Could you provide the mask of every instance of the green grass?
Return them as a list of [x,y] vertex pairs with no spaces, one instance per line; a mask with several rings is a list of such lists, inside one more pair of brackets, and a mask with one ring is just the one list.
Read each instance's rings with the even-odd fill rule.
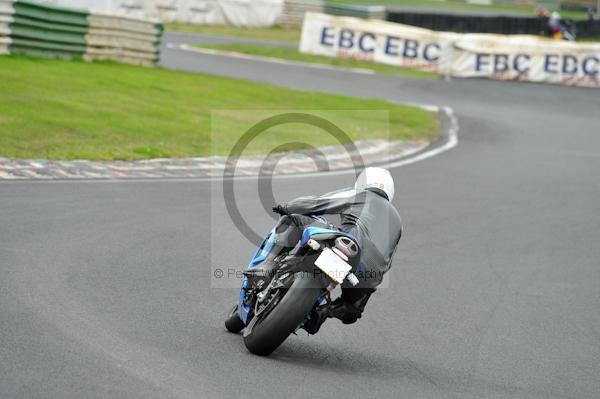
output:
[[166,30],[171,31],[187,32],[200,33],[219,36],[241,37],[244,38],[273,40],[299,43],[301,31],[299,27],[276,26],[269,28],[248,28],[218,25],[200,25],[175,23],[165,25]]
[[[490,5],[470,4],[460,0],[448,0],[444,1],[436,0],[328,0],[334,3],[374,5],[383,5],[406,6],[412,8],[417,8],[443,10],[488,11],[492,11],[508,13],[515,13],[529,15],[535,15],[536,7],[532,6],[512,4],[494,4]],[[565,11],[559,11],[564,18],[575,19],[582,19],[586,18],[586,13],[578,11]],[[558,10],[558,2],[546,1],[539,1],[539,3],[552,10]]]
[[256,45],[236,44],[230,44],[206,45],[202,44],[197,47],[261,56],[297,61],[330,65],[340,67],[369,69],[380,73],[400,75],[405,77],[434,79],[440,76],[435,73],[416,70],[371,62],[344,58],[336,58],[300,53],[296,48],[281,48]]
[[[412,107],[392,104],[379,100],[370,100],[287,89],[261,84],[206,75],[171,71],[158,68],[143,68],[106,62],[98,63],[73,62],[2,55],[0,62],[0,156],[20,158],[75,159],[96,159],[101,160],[201,156],[228,153],[241,134],[256,122],[257,112],[247,110],[275,109],[284,110],[374,110],[373,114],[361,112],[343,113],[332,121],[347,131],[351,139],[388,137],[388,121],[381,117],[381,110],[389,112],[389,137],[397,139],[433,139],[438,129],[438,121],[434,114]],[[273,128],[256,140],[249,149],[252,153],[266,152],[285,142],[301,140],[316,145],[334,144],[335,140],[318,129],[296,124]],[[211,110],[233,109],[220,116],[211,142]]]

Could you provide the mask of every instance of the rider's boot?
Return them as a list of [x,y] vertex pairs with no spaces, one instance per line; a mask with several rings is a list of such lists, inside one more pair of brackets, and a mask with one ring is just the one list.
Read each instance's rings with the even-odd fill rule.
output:
[[329,304],[323,305],[319,307],[311,312],[309,320],[303,328],[310,334],[316,334],[327,318],[338,318],[345,324],[353,324],[360,318],[370,296],[374,290],[360,289],[344,289],[341,296]]

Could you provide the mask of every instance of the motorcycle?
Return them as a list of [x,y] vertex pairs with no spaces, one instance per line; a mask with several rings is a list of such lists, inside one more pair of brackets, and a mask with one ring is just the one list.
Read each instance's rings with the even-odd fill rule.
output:
[[560,33],[561,31],[562,38],[563,40],[572,41],[576,41],[576,26],[574,22],[572,21],[567,20],[563,20],[561,24]]
[[557,40],[576,41],[576,26],[573,21],[565,20],[560,20],[555,22],[553,27],[549,28],[550,35]]
[[245,271],[237,305],[232,308],[225,322],[228,331],[238,333],[243,330],[244,344],[251,353],[263,356],[269,355],[276,349],[293,333],[306,326],[310,321],[311,313],[321,307],[331,305],[331,292],[346,280],[354,287],[359,281],[355,274],[360,258],[360,249],[356,239],[350,234],[334,227],[319,217],[313,217],[317,223],[328,227],[310,226],[305,228],[297,245],[289,250],[278,251],[277,240],[277,226],[264,238]]

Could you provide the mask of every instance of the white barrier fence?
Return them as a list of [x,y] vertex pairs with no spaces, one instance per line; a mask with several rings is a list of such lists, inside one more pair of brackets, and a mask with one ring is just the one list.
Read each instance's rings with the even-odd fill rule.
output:
[[305,13],[309,11],[365,18],[385,19],[386,12],[384,6],[363,5],[338,3],[321,0],[39,0],[47,4],[76,7],[83,9],[105,12],[118,13],[122,15],[157,19],[163,23],[224,24],[248,27],[267,27],[277,24],[294,25],[298,26],[302,24]]
[[300,46],[300,52],[333,57],[351,58],[436,72],[447,75],[461,77],[484,77],[492,79],[540,82],[591,87],[600,87],[600,44],[581,44],[528,36],[510,36],[486,34],[462,34],[447,32],[439,32],[383,21],[334,16],[308,12],[304,21]]
[[274,25],[283,10],[283,0],[42,0],[48,4],[67,6],[72,6],[104,12],[116,12],[125,16],[151,18],[157,19],[164,23],[178,22],[183,23],[206,24],[229,24],[235,26],[245,26],[249,27],[270,26]]

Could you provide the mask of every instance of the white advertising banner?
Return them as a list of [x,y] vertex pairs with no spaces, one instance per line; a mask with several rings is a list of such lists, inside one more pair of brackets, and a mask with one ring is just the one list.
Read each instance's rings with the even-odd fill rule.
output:
[[600,44],[582,44],[555,40],[532,36],[517,36],[470,34],[464,34],[454,45],[451,75],[459,77],[486,77],[502,80],[516,80],[596,87],[600,87]]
[[521,35],[513,36],[486,34],[463,34],[433,31],[416,27],[377,20],[367,20],[314,13],[307,13],[304,20],[300,48],[300,52],[333,57],[350,58],[437,72],[443,74],[460,77],[483,77],[502,80],[515,80],[595,87],[600,87],[600,44],[582,44]]
[[451,50],[452,42],[459,36],[453,33],[438,32],[411,26],[376,20],[367,20],[350,17],[341,17],[309,12],[305,14],[300,45],[300,52],[335,57],[350,58],[444,73],[442,60],[447,59]]

